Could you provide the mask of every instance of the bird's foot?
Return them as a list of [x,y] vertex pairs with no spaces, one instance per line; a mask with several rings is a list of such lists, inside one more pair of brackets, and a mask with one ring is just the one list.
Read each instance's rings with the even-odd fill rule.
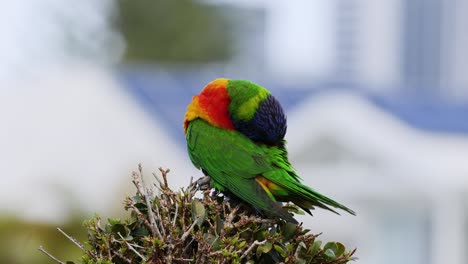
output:
[[210,180],[211,180],[209,176],[205,176],[200,178],[196,181],[197,186],[198,184],[199,189],[203,191],[211,189],[211,187]]

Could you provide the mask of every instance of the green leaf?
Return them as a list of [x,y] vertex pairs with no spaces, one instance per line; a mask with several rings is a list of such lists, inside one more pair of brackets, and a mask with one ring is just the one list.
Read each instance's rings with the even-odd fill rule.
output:
[[334,252],[337,250],[337,246],[335,242],[330,242],[326,243],[326,244],[323,249],[325,250],[330,249]]
[[336,248],[335,253],[336,257],[339,257],[344,254],[345,250],[345,246],[341,243],[340,242],[336,242],[336,244],[337,250]]
[[272,244],[271,242],[267,242],[262,246],[264,246],[263,253],[268,253],[272,248]]
[[272,243],[268,242],[264,243],[266,244],[260,245],[258,246],[256,252],[256,257],[258,258],[264,253],[268,253],[272,248]]
[[292,252],[294,248],[294,245],[291,243],[287,243],[286,246],[287,252]]
[[219,243],[219,241],[218,237],[208,233],[206,234],[204,234],[204,238],[207,243],[211,245],[211,247],[217,247]]
[[261,254],[262,256],[263,250],[263,245],[261,245],[257,247],[256,252],[256,257],[257,259],[260,258]]
[[268,230],[264,230],[260,229],[258,231],[254,233],[254,239],[260,241],[264,240],[265,238],[268,234]]
[[298,234],[304,235],[310,232],[312,230],[308,229],[304,229]]
[[331,260],[337,259],[336,258],[336,256],[333,250],[329,248],[330,249],[325,250],[324,254]]
[[235,235],[237,236],[233,237],[230,243],[232,244],[236,244],[239,238],[239,235]]
[[204,206],[202,202],[199,201],[201,200],[195,199],[191,202],[192,212],[193,221],[195,221],[198,217],[197,225],[200,226],[202,225],[205,219],[206,215],[206,211]]
[[312,256],[318,253],[320,249],[320,247],[322,243],[322,241],[318,240],[316,240],[313,244],[310,250],[310,253]]
[[294,235],[296,231],[297,227],[297,225],[292,223],[288,223],[290,222],[286,223],[282,229],[283,240],[285,241],[289,241]]
[[140,195],[136,195],[132,197],[132,201],[133,200],[136,202],[142,202],[143,201],[141,196]]
[[297,250],[299,251],[299,256],[303,256],[306,252],[307,251],[307,247],[305,243],[302,241],[300,241],[297,246]]
[[127,236],[127,232],[124,225],[122,224],[116,224],[111,227],[112,234],[113,233],[119,237],[117,234],[120,233],[123,237]]
[[132,235],[135,237],[141,237],[148,236],[149,234],[149,232],[147,228],[143,227],[139,227],[139,228],[133,230]]
[[242,241],[236,245],[236,249],[240,249],[244,247],[245,246],[247,241],[245,240]]
[[286,253],[282,247],[278,245],[275,244],[274,247],[275,249],[283,258],[286,257]]

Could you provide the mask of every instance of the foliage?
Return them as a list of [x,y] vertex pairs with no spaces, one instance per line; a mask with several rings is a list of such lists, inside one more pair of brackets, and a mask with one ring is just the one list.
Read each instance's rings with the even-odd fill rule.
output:
[[116,26],[124,36],[127,46],[125,60],[132,62],[182,63],[217,62],[228,59],[231,53],[230,25],[216,6],[204,4],[199,1],[187,0],[170,1],[166,0],[118,0],[119,14]]
[[[105,222],[97,215],[85,223],[88,233],[88,240],[85,246],[78,244],[87,253],[81,258],[81,263],[235,263],[323,263],[334,264],[347,263],[353,259],[354,250],[348,251],[340,242],[329,242],[324,245],[313,233],[299,225],[291,224],[278,219],[266,219],[244,204],[207,190],[200,192],[196,183],[191,183],[188,187],[178,191],[171,190],[167,183],[167,171],[161,169],[164,181],[159,183],[159,194],[155,195],[144,186],[141,167],[139,172],[134,172],[133,179],[138,191],[134,197],[126,197],[124,203],[125,209],[130,211],[130,217],[124,220],[118,219],[109,219]],[[288,208],[298,210],[289,204]]]
[[[11,216],[0,215],[0,263],[16,263],[14,264],[26,263],[45,264],[51,262],[46,256],[38,255],[37,247],[39,243],[45,247],[53,249],[54,254],[61,258],[66,257],[75,259],[79,258],[83,253],[71,243],[64,243],[63,238],[57,235],[56,224],[33,221],[16,218]],[[78,217],[70,216],[69,220],[62,224],[63,228],[81,240],[86,238],[86,230],[82,225],[82,220],[78,220]]]

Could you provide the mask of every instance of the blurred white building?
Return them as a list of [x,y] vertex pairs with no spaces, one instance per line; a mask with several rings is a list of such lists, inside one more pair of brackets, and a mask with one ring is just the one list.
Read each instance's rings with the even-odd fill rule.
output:
[[331,81],[360,86],[378,93],[391,93],[399,92],[443,97],[458,101],[468,101],[468,78],[466,72],[468,57],[468,32],[466,28],[468,13],[468,3],[463,0],[393,0],[383,1],[361,0],[321,0],[267,1],[263,0],[243,1],[224,0],[211,2],[225,4],[226,14],[236,21],[237,30],[241,32],[243,37],[236,38],[237,55],[233,63],[241,66],[248,72],[266,70],[273,78],[305,82],[316,81]]
[[389,114],[382,111],[365,100],[354,95],[337,93],[325,95],[306,100],[289,115],[288,147],[291,161],[303,177],[307,184],[341,201],[357,211],[357,217],[344,215],[339,217],[327,212],[316,212],[316,217],[312,218],[308,216],[300,218],[313,229],[324,232],[324,239],[347,241],[347,246],[354,245],[358,248],[359,263],[406,263],[411,264],[422,263],[463,263],[466,256],[468,226],[466,195],[468,191],[468,137],[429,133],[411,128]]
[[0,89],[0,119],[4,128],[0,131],[0,169],[2,173],[0,188],[0,214],[43,221],[61,221],[81,210],[83,219],[90,217],[93,213],[108,214],[117,210],[121,211],[119,200],[135,192],[131,182],[131,172],[136,170],[138,164],[142,162],[148,182],[154,182],[151,172],[158,172],[158,167],[171,168],[170,183],[175,188],[187,185],[191,176],[198,175],[192,167],[184,149],[171,137],[163,122],[159,122],[143,110],[123,88],[112,73],[107,70],[89,65],[68,66],[64,68],[47,68],[35,77],[2,84],[16,89]]

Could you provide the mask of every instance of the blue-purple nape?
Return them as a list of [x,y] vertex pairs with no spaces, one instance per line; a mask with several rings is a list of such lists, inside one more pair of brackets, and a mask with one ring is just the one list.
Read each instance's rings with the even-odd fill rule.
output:
[[237,120],[233,119],[235,129],[247,136],[253,141],[271,145],[281,145],[286,133],[287,126],[286,117],[280,104],[271,94],[265,100],[261,102],[255,114],[251,120],[247,121]]

